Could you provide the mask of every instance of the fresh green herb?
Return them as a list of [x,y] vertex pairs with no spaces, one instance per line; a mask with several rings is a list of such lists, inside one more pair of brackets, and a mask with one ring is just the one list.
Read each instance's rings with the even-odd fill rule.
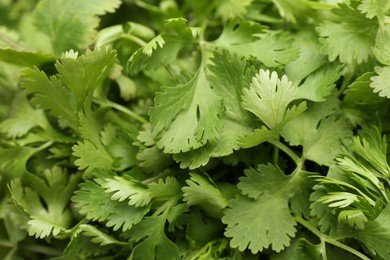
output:
[[390,259],[390,167],[388,163],[390,76],[390,3],[386,0],[227,0],[223,1],[129,0],[92,1],[88,0],[18,0],[0,2],[0,259],[127,259],[131,260],[202,259]]

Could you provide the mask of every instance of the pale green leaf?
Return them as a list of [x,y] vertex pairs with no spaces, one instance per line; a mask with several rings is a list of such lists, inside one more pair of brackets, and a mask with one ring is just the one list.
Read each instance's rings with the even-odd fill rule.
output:
[[335,15],[335,20],[331,21],[327,20],[322,23],[316,28],[320,35],[320,39],[319,39],[323,46],[322,51],[329,56],[329,60],[334,61],[337,57],[343,63],[353,64],[354,63],[360,64],[367,61],[372,55],[371,47],[374,45],[377,28],[377,23],[373,20],[368,19],[354,7],[349,6],[345,3],[341,3],[338,8],[332,10]]
[[351,136],[351,131],[349,125],[342,119],[337,119],[333,116],[330,116],[338,106],[339,102],[335,96],[330,96],[326,102],[320,103],[314,103],[309,106],[309,109],[302,114],[288,122],[282,130],[281,135],[292,145],[302,145],[304,158],[315,161],[319,164],[330,165],[338,154],[342,152],[342,145],[341,140]]
[[150,119],[153,133],[157,135],[157,145],[167,153],[176,153],[183,152],[203,146],[209,141],[217,138],[221,124],[220,114],[222,113],[222,100],[212,90],[209,81],[208,82],[203,66],[199,71],[194,75],[190,81],[183,85],[179,85],[175,87],[166,87],[162,89],[163,92],[156,93],[155,106],[150,111]]
[[245,171],[246,177],[241,177],[238,187],[246,197],[242,195],[236,197],[225,211],[225,216],[221,219],[227,226],[225,234],[228,237],[232,237],[231,246],[236,247],[241,251],[247,248],[255,253],[271,247],[274,251],[279,252],[289,245],[291,237],[294,237],[296,232],[296,224],[289,205],[293,204],[294,214],[301,214],[307,210],[303,208],[309,206],[302,204],[302,193],[305,193],[306,201],[311,187],[311,181],[305,176],[305,172],[297,172],[286,177],[280,169],[270,165],[260,165],[258,170],[250,169]]
[[131,229],[133,225],[141,221],[145,214],[149,211],[149,207],[137,207],[129,205],[124,201],[120,202],[116,200],[111,200],[111,195],[105,192],[104,188],[100,184],[104,183],[99,180],[98,183],[88,180],[80,184],[80,189],[75,192],[71,200],[75,203],[75,207],[79,210],[80,214],[85,215],[86,218],[94,221],[105,222],[107,227],[112,227],[114,231],[122,228],[122,232]]
[[78,158],[75,160],[75,164],[81,170],[87,169],[89,171],[96,168],[111,169],[113,161],[112,157],[109,155],[105,149],[101,149],[88,140],[86,140],[83,142],[79,141],[72,147],[73,155]]
[[344,92],[345,96],[344,97],[343,104],[347,104],[348,106],[353,107],[359,105],[378,105],[385,101],[386,99],[378,96],[373,90],[370,86],[371,82],[370,78],[376,75],[374,72],[367,72],[362,75],[351,84],[347,88]]
[[175,60],[179,51],[184,47],[192,43],[198,36],[198,29],[189,27],[186,24],[187,21],[183,18],[173,18],[165,21],[164,27],[160,35],[157,36],[149,42],[143,47],[137,50],[130,58],[128,62],[128,69],[131,74],[135,74],[142,70],[155,70],[162,66],[169,64]]
[[383,67],[375,67],[375,71],[377,75],[370,78],[372,82],[370,85],[374,92],[378,94],[381,97],[385,97],[389,99],[390,97],[390,66],[387,66]]
[[276,6],[281,16],[287,20],[287,21],[295,23],[297,20],[297,18],[301,18],[307,16],[308,12],[310,11],[309,7],[308,2],[307,0],[297,0],[293,2],[292,2],[288,0],[272,0],[273,2]]
[[92,94],[93,90],[102,84],[103,80],[108,76],[115,61],[116,56],[116,52],[109,48],[103,48],[93,51],[87,50],[85,54],[77,58],[77,53],[69,52],[62,55],[60,60],[56,62],[56,68],[60,76],[59,77],[63,83],[75,96],[78,106],[78,111],[83,105],[87,96]]
[[321,102],[326,100],[326,97],[330,96],[332,92],[336,85],[336,81],[338,80],[341,75],[341,66],[337,64],[329,64],[331,65],[326,65],[315,71],[307,77],[303,83],[298,87],[297,95],[304,99],[310,100],[316,102]]
[[357,8],[363,13],[367,15],[365,16],[370,19],[374,18],[375,16],[379,18],[379,19],[383,21],[385,13],[390,10],[390,2],[386,0],[361,0],[360,6],[359,4]]
[[373,221],[366,224],[365,229],[357,232],[354,237],[364,243],[368,249],[373,255],[377,255],[384,259],[390,259],[390,249],[388,245],[390,244],[390,206],[387,206],[377,218]]
[[212,182],[201,175],[195,172],[190,173],[191,178],[188,180],[186,180],[187,186],[182,187],[183,193],[183,199],[187,204],[192,205],[198,205],[210,215],[210,216],[221,217],[223,209],[228,206],[228,201],[219,188]]
[[108,12],[112,12],[121,4],[120,0],[99,0],[95,1],[83,0],[58,0],[54,1],[48,0],[42,0],[37,4],[34,15],[35,24],[39,29],[50,37],[53,50],[58,55],[63,52],[72,49],[80,50],[86,48],[93,41],[96,34],[95,30],[99,23],[98,15],[102,15]]
[[150,193],[153,198],[159,199],[163,199],[176,198],[181,196],[181,188],[178,181],[174,178],[174,177],[170,176],[164,179],[159,179],[158,181],[148,184],[148,188],[150,189]]
[[266,31],[264,27],[247,22],[244,21],[239,24],[229,23],[225,26],[224,30],[219,38],[211,44],[216,47],[225,49],[240,56],[246,56],[244,57],[252,56],[256,58],[267,66],[270,67],[276,67],[282,64],[287,64],[298,57],[298,50],[293,45],[293,38],[289,34],[284,32]]
[[83,224],[79,225],[79,228],[85,236],[93,237],[91,241],[102,246],[113,244],[126,244],[125,242],[121,242],[109,235],[103,232],[97,228],[91,225],[86,224]]
[[144,185],[138,182],[134,181],[128,180],[122,177],[117,176],[113,178],[106,179],[102,185],[106,192],[111,194],[111,200],[118,200],[119,202],[123,201],[127,201],[129,205],[133,205],[137,207],[142,207],[148,205],[153,197],[152,192]]
[[213,56],[210,60],[212,63],[207,66],[210,73],[207,78],[214,93],[221,97],[224,110],[220,117],[221,121],[221,127],[219,130],[219,135],[215,140],[211,140],[205,145],[201,147],[185,153],[175,154],[174,159],[181,162],[181,168],[189,167],[191,170],[208,163],[211,157],[220,157],[228,155],[238,148],[238,136],[246,133],[250,133],[253,127],[253,116],[241,106],[241,100],[242,90],[249,85],[251,79],[254,74],[254,69],[251,67],[247,67],[245,60],[239,58],[238,55],[231,54],[225,50],[220,51],[215,51]]
[[299,51],[299,57],[285,66],[284,70],[288,78],[294,85],[299,86],[306,77],[323,66],[327,60],[326,56],[319,51],[321,46],[316,37],[310,30],[303,30],[294,35],[294,45]]
[[339,213],[338,217],[338,221],[342,223],[345,223],[352,227],[356,227],[355,226],[359,229],[363,230],[365,226],[368,221],[368,219],[365,215],[362,210],[356,209],[352,209],[354,210],[343,210]]
[[265,71],[261,69],[258,74],[256,74],[252,81],[250,88],[243,91],[242,102],[243,107],[257,116],[272,132],[274,136],[278,136],[280,131],[287,122],[302,113],[306,108],[306,103],[302,102],[296,105],[289,106],[291,102],[302,97],[297,95],[297,87],[292,86],[292,84],[284,75],[280,80],[275,72]]
[[177,260],[181,259],[180,254],[179,247],[166,237],[164,230],[165,222],[165,218],[161,217],[148,217],[143,220],[138,224],[131,229],[129,234],[132,241],[136,242],[141,241],[134,248],[129,259],[132,260],[148,260],[153,259],[160,260],[164,260],[168,259]]
[[291,214],[286,201],[278,196],[273,198],[266,197],[263,199],[268,199],[271,203],[266,203],[262,200],[256,200],[240,195],[235,198],[230,204],[230,208],[225,211],[225,216],[221,219],[228,226],[224,236],[231,237],[230,246],[237,248],[241,251],[248,249],[254,254],[265,249],[270,248],[278,253],[290,244],[290,239],[296,234],[296,222]]
[[0,60],[9,63],[25,67],[32,67],[36,66],[38,67],[45,64],[54,62],[54,57],[51,55],[46,53],[40,52],[33,52],[25,51],[10,49],[2,49],[1,47],[0,52]]
[[247,8],[249,7],[253,0],[229,0],[225,1],[220,1],[220,3],[217,7],[216,11],[216,15],[219,16],[225,21],[236,18],[242,18],[247,12]]
[[70,226],[72,221],[71,211],[68,207],[69,200],[78,183],[80,175],[74,175],[68,176],[68,172],[56,167],[51,170],[47,170],[44,174],[44,179],[31,174],[25,177],[29,178],[30,187],[24,187],[19,179],[14,179],[11,183],[11,191],[12,197],[23,209],[29,216],[30,220],[28,222],[29,227],[28,230],[31,236],[35,235],[35,237],[43,238],[51,235],[55,236]]
[[75,101],[75,96],[64,85],[57,76],[52,76],[48,78],[45,73],[36,69],[24,69],[21,74],[21,85],[25,90],[27,94],[33,94],[32,103],[40,108],[51,111],[50,112],[59,119],[65,120],[68,125],[76,130],[78,122],[76,108],[74,101]]
[[[386,25],[380,27],[376,36],[375,43],[376,44],[372,47],[372,51],[376,59],[383,64],[389,66],[390,64],[390,25],[386,23]],[[389,7],[390,9],[390,2],[388,2]]]
[[239,144],[241,148],[248,148],[256,146],[262,143],[271,140],[275,139],[274,135],[271,130],[264,126],[260,127],[262,128],[256,129],[253,131],[255,132],[245,135],[239,137]]

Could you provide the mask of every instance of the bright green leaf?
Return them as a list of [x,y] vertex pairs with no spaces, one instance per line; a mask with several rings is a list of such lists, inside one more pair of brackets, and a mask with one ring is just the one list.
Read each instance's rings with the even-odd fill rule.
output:
[[278,136],[280,131],[287,122],[302,113],[306,108],[306,103],[302,102],[297,105],[290,106],[291,102],[302,97],[297,96],[297,88],[293,86],[291,82],[284,75],[280,80],[275,72],[265,71],[261,69],[255,76],[253,79],[249,89],[245,89],[242,96],[243,102],[243,107],[254,114],[263,121],[263,122],[272,132],[274,136]]
[[98,15],[102,15],[108,12],[113,12],[120,4],[120,0],[98,0],[93,2],[86,0],[57,0],[53,1],[49,0],[43,0],[38,3],[35,10],[34,20],[36,25],[41,31],[50,36],[52,48],[57,55],[72,48],[77,50],[85,48],[93,41],[96,34],[95,30],[99,23]]

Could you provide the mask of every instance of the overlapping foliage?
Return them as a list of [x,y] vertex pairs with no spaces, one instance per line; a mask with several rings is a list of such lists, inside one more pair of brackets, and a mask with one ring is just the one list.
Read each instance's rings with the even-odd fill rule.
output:
[[388,163],[389,104],[390,92],[390,4],[385,0],[298,0],[228,0],[224,1],[126,0],[93,1],[87,0],[27,0],[5,1],[0,5],[0,259],[146,259],[390,259],[390,167]]

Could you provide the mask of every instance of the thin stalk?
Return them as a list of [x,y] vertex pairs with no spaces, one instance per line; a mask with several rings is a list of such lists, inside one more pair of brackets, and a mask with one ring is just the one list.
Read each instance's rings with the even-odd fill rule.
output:
[[163,66],[165,69],[174,80],[174,81],[178,83],[182,82],[180,80],[180,78],[170,65],[166,64],[163,64]]
[[122,38],[126,39],[137,44],[142,47],[144,47],[147,43],[141,39],[135,36],[127,34],[128,35],[123,36]]
[[53,141],[49,141],[40,146],[35,149],[34,153],[37,153],[44,150],[49,147],[55,142]]
[[320,238],[320,240],[333,245],[342,249],[364,260],[371,260],[367,256],[361,253],[355,249],[348,246],[340,242],[333,238],[328,237],[328,236],[323,234],[314,227],[308,222],[302,218],[298,216],[295,216],[294,219],[300,224],[310,231],[315,235]]
[[148,122],[148,121],[139,115],[134,112],[130,110],[125,107],[113,102],[107,102],[104,104],[119,111],[129,116],[139,122],[143,124],[147,124]]
[[296,155],[289,147],[279,141],[273,140],[269,140],[271,141],[267,141],[276,147],[281,150],[289,156],[294,162],[297,166],[301,166],[302,162],[301,158]]
[[6,247],[11,248],[15,247],[15,244],[7,240],[1,239],[0,240],[0,246],[2,247]]

